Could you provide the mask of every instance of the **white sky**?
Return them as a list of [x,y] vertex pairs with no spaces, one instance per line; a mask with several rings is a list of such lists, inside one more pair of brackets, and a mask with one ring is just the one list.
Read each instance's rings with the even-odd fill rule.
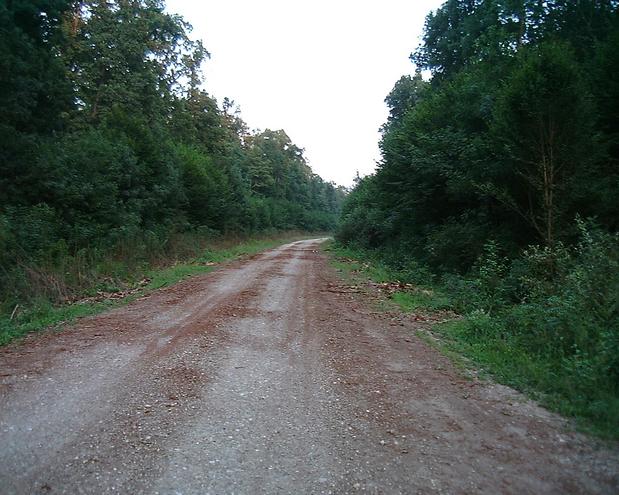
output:
[[241,116],[252,129],[284,129],[295,144],[305,149],[305,155],[314,171],[326,180],[350,187],[357,170],[362,176],[372,172],[379,157],[379,127],[386,121],[387,111],[384,99],[400,76],[415,72],[408,56],[419,44],[426,14],[440,6],[444,0],[202,0],[167,0],[168,11],[182,15],[195,28],[191,37],[202,39],[212,58],[204,64],[205,89],[221,102],[225,96],[235,101],[241,107]]

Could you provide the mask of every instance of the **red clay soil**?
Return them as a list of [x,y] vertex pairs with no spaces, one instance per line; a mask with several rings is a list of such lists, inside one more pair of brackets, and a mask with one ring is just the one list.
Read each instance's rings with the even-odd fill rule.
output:
[[415,335],[427,322],[373,311],[366,295],[349,289],[337,278],[315,240],[293,243],[164,289],[116,310],[82,320],[66,329],[34,335],[0,350],[0,493],[335,493],[532,493],[617,493],[619,489],[619,449],[570,431],[568,423],[503,386],[466,377],[446,358]]

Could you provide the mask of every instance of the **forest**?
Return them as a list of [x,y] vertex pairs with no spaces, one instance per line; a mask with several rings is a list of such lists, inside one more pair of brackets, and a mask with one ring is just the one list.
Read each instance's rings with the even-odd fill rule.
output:
[[381,129],[381,159],[374,174],[358,179],[351,191],[319,178],[284,130],[250,130],[234,101],[209,95],[201,66],[210,55],[201,42],[191,38],[191,26],[181,17],[166,12],[163,0],[4,0],[0,4],[0,331],[28,320],[26,308],[63,304],[91,291],[118,289],[120,281],[136,282],[153,263],[172,264],[200,253],[204,240],[290,230],[335,232],[336,248],[385,267],[391,278],[425,290],[413,307],[451,311],[459,317],[440,329],[458,350],[508,384],[544,397],[545,403],[566,414],[586,419],[605,435],[619,437],[619,25],[618,0],[449,0],[427,16],[421,45],[410,55],[414,76],[401,76],[385,99],[390,114]]
[[591,419],[611,437],[619,432],[619,190],[619,2],[608,0],[449,0],[427,17],[422,43],[410,57],[418,72],[399,79],[385,100],[390,112],[380,142],[382,159],[375,174],[359,179],[345,203],[337,237],[340,243],[386,265],[402,280],[433,289],[442,296],[426,304],[454,309],[465,318],[444,329],[457,346],[511,385],[544,393],[546,401],[563,412]]
[[288,230],[325,231],[334,229],[345,189],[323,180],[309,168],[302,149],[292,142],[284,130],[250,131],[234,102],[226,98],[219,102],[205,91],[201,65],[210,55],[201,42],[190,39],[191,26],[179,16],[167,13],[161,0],[10,0],[0,2],[0,271],[0,297],[2,313],[9,314],[16,305],[41,297],[57,302],[96,279],[115,277],[124,264],[148,262],[160,255],[172,257],[201,238]]

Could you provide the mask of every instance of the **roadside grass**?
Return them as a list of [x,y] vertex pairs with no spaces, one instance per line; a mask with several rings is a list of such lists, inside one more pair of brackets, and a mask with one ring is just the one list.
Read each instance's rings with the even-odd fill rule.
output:
[[156,290],[173,284],[179,281],[192,276],[210,272],[215,268],[212,266],[205,266],[197,264],[187,263],[182,263],[167,267],[153,270],[148,273],[149,277],[151,280],[145,288],[146,291]]
[[314,236],[292,235],[283,237],[265,238],[255,238],[243,241],[236,240],[219,243],[207,248],[197,257],[189,262],[177,263],[171,266],[151,270],[146,274],[151,280],[146,287],[147,290],[155,290],[175,283],[185,278],[195,275],[207,273],[213,271],[217,265],[231,260],[253,255],[289,242],[306,238],[310,238]]
[[[283,233],[279,235],[246,239],[233,238],[216,240],[194,258],[183,261],[169,260],[167,265],[165,260],[159,260],[156,266],[142,266],[129,269],[120,262],[116,268],[117,277],[98,282],[80,293],[84,300],[71,303],[55,304],[47,298],[39,297],[25,305],[16,307],[12,320],[9,313],[0,317],[0,346],[5,345],[29,333],[54,328],[59,328],[80,318],[100,313],[106,310],[124,305],[139,297],[164,287],[171,285],[189,277],[213,271],[222,263],[252,255],[297,240],[315,237],[296,233]],[[102,291],[113,294],[123,289],[133,289],[128,296],[117,299],[110,298],[99,301],[93,301],[86,299]],[[149,280],[141,286],[140,280]]]
[[33,302],[30,306],[25,309],[13,320],[6,318],[0,319],[0,346],[5,345],[22,336],[29,333],[71,322],[81,317],[89,316],[118,305],[118,303],[107,301],[98,303],[76,304],[61,306],[55,306],[46,300],[39,300]]
[[428,310],[433,311],[448,310],[452,309],[452,305],[450,299],[445,295],[439,291],[426,289],[422,289],[418,292],[412,292],[408,291],[396,292],[390,297],[399,307],[403,312],[412,312],[416,310]]
[[499,318],[493,318],[482,313],[474,312],[461,319],[435,325],[432,330],[441,336],[441,347],[446,350],[455,352],[468,358],[482,375],[489,376],[499,382],[522,392],[550,410],[573,419],[575,427],[579,430],[607,440],[619,440],[619,398],[608,391],[610,387],[606,384],[587,383],[560,363],[541,354],[532,352],[517,337],[505,332]]
[[[407,281],[402,279],[402,274],[392,269],[371,253],[367,251],[353,249],[339,245],[334,241],[329,241],[323,245],[323,249],[331,255],[331,263],[342,275],[350,283],[371,281],[377,283],[387,283],[399,281]],[[451,300],[441,291],[424,284],[420,285],[415,284],[414,290],[403,290],[393,292],[389,298],[402,312],[412,312],[416,310],[429,310],[433,311],[448,310],[452,308]]]
[[[457,367],[473,372],[483,378],[492,378],[498,382],[520,391],[550,410],[573,419],[576,429],[607,440],[619,440],[619,397],[612,393],[612,386],[592,379],[588,381],[582,370],[574,370],[563,360],[551,357],[541,349],[533,349],[510,325],[514,324],[507,308],[503,314],[499,312],[491,314],[481,309],[473,309],[450,321],[434,325],[429,332],[418,332],[418,336],[452,360]],[[348,282],[362,284],[371,281],[379,283],[396,281],[409,282],[404,273],[393,270],[386,266],[375,253],[342,247],[333,241],[324,246],[332,258],[332,263]],[[460,294],[450,294],[446,288],[429,284],[418,287],[414,284],[414,290],[396,291],[388,298],[402,312],[429,312],[445,310],[455,311],[460,305]]]
[[522,351],[516,343],[505,337],[501,338],[492,338],[486,335],[471,335],[472,320],[476,317],[468,316],[461,319],[438,324],[433,327],[433,331],[441,336],[441,344],[444,348],[465,356],[476,365],[476,370],[483,376],[492,376],[501,383],[526,392],[533,398],[538,400],[542,398],[541,391],[539,386],[544,376],[548,376],[550,372],[547,364],[532,359],[530,355]]

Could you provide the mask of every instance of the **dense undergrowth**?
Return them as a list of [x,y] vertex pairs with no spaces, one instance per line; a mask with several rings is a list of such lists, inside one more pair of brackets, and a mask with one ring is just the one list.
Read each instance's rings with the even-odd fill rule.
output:
[[434,327],[447,349],[458,351],[501,382],[526,392],[553,410],[576,419],[579,427],[607,438],[619,439],[619,238],[580,222],[580,241],[573,247],[558,245],[553,249],[533,246],[511,261],[501,255],[496,243],[489,242],[473,267],[466,275],[446,274],[436,275],[413,260],[393,259],[386,252],[336,245],[331,248],[339,259],[355,260],[354,269],[377,281],[399,280],[428,290],[395,293],[391,297],[404,311],[451,309],[464,317]]
[[[0,302],[0,347],[27,333],[74,320],[132,300],[141,295],[176,282],[186,277],[211,271],[218,263],[259,252],[293,240],[308,236],[300,232],[281,232],[248,237],[231,236],[206,237],[197,233],[177,235],[162,243],[157,243],[151,238],[134,239],[133,243],[119,245],[115,251],[82,250],[74,256],[67,255],[50,259],[49,263],[20,264],[10,273],[5,273],[3,298]],[[6,290],[9,280],[13,285],[10,291]]]

